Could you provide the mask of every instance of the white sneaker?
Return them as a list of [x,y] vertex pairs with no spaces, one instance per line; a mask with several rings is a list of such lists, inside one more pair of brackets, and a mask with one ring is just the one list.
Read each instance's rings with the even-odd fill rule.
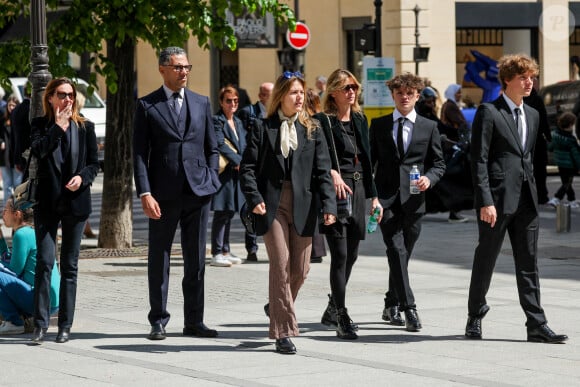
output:
[[571,209],[575,209],[580,208],[580,203],[579,205],[578,201],[573,201],[569,203]]
[[555,198],[550,199],[546,204],[550,206],[555,207],[560,203],[560,200],[558,198],[554,197]]
[[3,321],[0,325],[0,335],[19,334],[21,334],[25,332],[24,326],[17,326],[12,323],[8,321]]
[[241,264],[243,260],[233,254],[231,253],[228,254],[223,256],[224,258],[233,264]]
[[229,267],[233,264],[221,254],[218,254],[212,257],[210,265],[212,266],[223,267]]

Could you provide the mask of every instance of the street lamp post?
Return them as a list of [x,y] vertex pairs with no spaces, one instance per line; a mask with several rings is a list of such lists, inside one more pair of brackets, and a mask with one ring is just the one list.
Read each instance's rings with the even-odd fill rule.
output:
[[375,10],[375,57],[382,57],[382,44],[381,37],[382,33],[381,22],[381,14],[382,0],[374,0]]
[[48,70],[49,65],[46,23],[46,13],[45,0],[32,0],[30,6],[31,14],[30,19],[31,31],[31,72],[28,78],[32,85],[32,90],[30,110],[30,119],[43,115],[42,96],[47,84],[53,76]]
[[418,20],[419,12],[421,11],[420,6],[416,5],[413,10],[415,14],[415,29],[416,51],[414,61],[415,59],[415,74],[418,75],[419,73],[419,59],[417,54],[419,50],[419,35],[420,37],[419,28],[419,24]]

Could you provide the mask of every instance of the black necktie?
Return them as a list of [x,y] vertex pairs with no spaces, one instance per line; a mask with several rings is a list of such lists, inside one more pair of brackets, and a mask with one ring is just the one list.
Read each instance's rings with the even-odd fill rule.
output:
[[397,147],[399,152],[400,158],[403,158],[405,153],[404,147],[403,136],[403,128],[405,120],[405,118],[401,116],[398,120],[399,122],[397,136]]
[[521,113],[520,108],[515,108],[514,110],[516,117],[516,126],[521,145],[523,146],[524,143],[523,138],[523,126],[521,117]]
[[178,99],[181,97],[179,93],[178,92],[174,92],[172,95],[173,99],[172,108],[173,106],[174,113],[175,113],[178,118],[181,110],[180,107]]

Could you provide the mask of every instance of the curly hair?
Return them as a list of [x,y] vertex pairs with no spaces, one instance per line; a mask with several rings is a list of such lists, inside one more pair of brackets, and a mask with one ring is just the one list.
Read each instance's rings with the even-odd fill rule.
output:
[[512,80],[515,76],[531,73],[536,78],[539,74],[539,67],[536,61],[532,58],[525,54],[511,54],[502,56],[498,61],[499,75],[503,91],[507,86],[506,82]]

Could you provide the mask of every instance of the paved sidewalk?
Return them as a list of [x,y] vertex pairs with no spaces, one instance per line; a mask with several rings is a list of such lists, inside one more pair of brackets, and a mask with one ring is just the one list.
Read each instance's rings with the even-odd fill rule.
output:
[[[473,220],[464,224],[448,224],[446,214],[427,215],[423,222],[423,230],[410,266],[411,279],[424,329],[415,334],[387,324],[380,319],[388,271],[380,232],[371,235],[361,245],[359,259],[354,267],[347,294],[350,317],[360,326],[359,341],[344,341],[336,338],[335,333],[319,323],[327,301],[329,257],[321,264],[314,264],[296,303],[301,335],[294,340],[299,354],[291,356],[275,354],[272,340],[267,338],[268,320],[263,311],[267,296],[268,267],[264,247],[259,248],[259,263],[238,265],[228,268],[206,266],[206,324],[220,331],[220,337],[212,339],[183,337],[181,333],[183,318],[180,277],[182,273],[181,257],[172,257],[169,307],[172,317],[167,328],[170,337],[160,342],[148,342],[146,260],[145,256],[81,259],[80,264],[77,311],[71,341],[65,344],[55,344],[56,327],[50,327],[47,343],[37,347],[27,346],[30,335],[0,336],[0,386],[151,386],[156,385],[195,386],[377,386],[402,384],[412,386],[521,386],[580,385],[580,309],[578,305],[580,270],[580,210],[573,210],[571,233],[555,233],[555,210],[542,208],[539,251],[543,302],[551,327],[557,332],[568,334],[571,340],[562,345],[526,343],[525,319],[518,302],[510,245],[507,241],[499,258],[488,298],[491,310],[483,322],[483,341],[464,340],[467,296],[473,253],[477,234],[472,212],[463,212]],[[232,240],[243,240],[241,227],[238,222],[232,231]],[[246,256],[242,244],[235,244],[234,254]]]

